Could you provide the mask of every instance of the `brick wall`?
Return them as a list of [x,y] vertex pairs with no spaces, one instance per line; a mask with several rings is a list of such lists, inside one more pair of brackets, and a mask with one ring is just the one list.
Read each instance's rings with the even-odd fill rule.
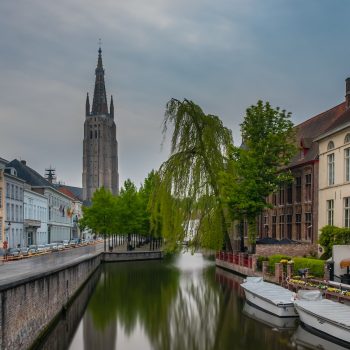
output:
[[263,256],[268,256],[276,254],[281,254],[293,257],[294,256],[298,256],[302,257],[304,256],[308,256],[312,254],[317,254],[317,246],[312,244],[280,244],[282,245],[276,244],[272,245],[264,244],[256,245],[256,254]]
[[100,264],[102,256],[98,255],[84,261],[66,266],[53,272],[40,275],[25,282],[14,284],[0,290],[0,349],[28,349],[32,344],[56,316],[61,312],[63,308]]

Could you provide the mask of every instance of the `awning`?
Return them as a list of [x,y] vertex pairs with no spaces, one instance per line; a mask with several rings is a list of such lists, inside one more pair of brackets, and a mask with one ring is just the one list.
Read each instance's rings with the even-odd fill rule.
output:
[[340,267],[343,268],[350,267],[350,258],[346,258],[348,259],[344,259],[340,261]]

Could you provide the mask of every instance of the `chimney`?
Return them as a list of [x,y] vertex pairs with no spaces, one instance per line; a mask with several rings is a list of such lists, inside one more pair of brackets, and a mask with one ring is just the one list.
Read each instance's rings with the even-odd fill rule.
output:
[[345,94],[346,102],[346,109],[349,109],[350,107],[350,77],[349,77],[345,80],[346,82],[346,96]]
[[21,163],[24,165],[26,165],[26,161],[25,160],[21,160]]

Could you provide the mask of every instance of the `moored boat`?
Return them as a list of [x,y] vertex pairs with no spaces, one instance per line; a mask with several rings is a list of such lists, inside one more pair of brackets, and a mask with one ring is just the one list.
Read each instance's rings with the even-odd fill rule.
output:
[[322,299],[321,293],[318,291],[299,291],[295,302],[295,306],[300,318],[301,323],[310,331],[333,342],[341,345],[347,348],[350,348],[350,306],[326,299]]
[[294,329],[296,326],[297,318],[293,317],[284,317],[284,318],[276,316],[266,312],[260,308],[257,308],[249,303],[245,302],[243,309],[243,314],[268,326],[280,330],[285,330]]
[[280,286],[270,283],[266,282],[260,277],[247,277],[244,283],[241,284],[241,286],[244,290],[247,302],[254,305],[254,306],[279,317],[297,317],[298,315],[295,310],[293,301],[292,301],[294,293]]

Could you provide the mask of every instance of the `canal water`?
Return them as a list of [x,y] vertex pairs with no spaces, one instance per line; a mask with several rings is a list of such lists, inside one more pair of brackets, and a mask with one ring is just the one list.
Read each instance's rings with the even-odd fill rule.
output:
[[41,345],[41,349],[100,350],[118,349],[167,350],[223,350],[227,349],[248,350],[320,349],[318,348],[333,349],[333,345],[329,343],[324,346],[323,340],[308,333],[293,320],[275,318],[246,304],[240,284],[243,279],[214,266],[214,262],[205,258],[200,254],[183,253],[171,260],[104,264],[89,281],[79,296],[52,332]]

